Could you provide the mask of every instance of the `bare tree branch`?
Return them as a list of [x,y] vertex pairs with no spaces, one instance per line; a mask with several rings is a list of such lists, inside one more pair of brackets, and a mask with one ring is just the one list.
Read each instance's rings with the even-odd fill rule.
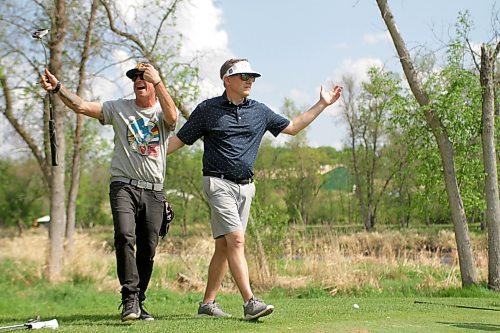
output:
[[152,54],[158,41],[161,30],[164,23],[173,12],[175,12],[175,11],[177,4],[180,0],[175,0],[163,17],[160,23],[156,32],[154,41],[150,49],[149,54]]
[[470,51],[471,51],[472,58],[474,62],[475,66],[478,71],[480,71],[480,66],[477,62],[476,60],[476,56],[481,56],[477,54],[473,49],[468,38],[466,38],[466,41]]
[[121,30],[116,27],[114,19],[110,9],[106,1],[105,0],[101,0],[101,3],[104,7],[106,11],[108,19],[110,24],[110,28],[114,33],[131,41],[137,45],[138,49],[138,50],[142,51],[146,50],[146,48],[144,44],[135,36],[131,34]]
[[33,154],[37,160],[39,164],[43,170],[47,170],[48,168],[45,158],[40,150],[33,137],[31,137],[26,129],[23,125],[19,123],[17,119],[13,113],[13,102],[11,94],[11,90],[8,84],[7,80],[5,76],[0,76],[0,82],[4,94],[5,104],[5,110],[3,110],[3,113],[9,122],[26,143]]

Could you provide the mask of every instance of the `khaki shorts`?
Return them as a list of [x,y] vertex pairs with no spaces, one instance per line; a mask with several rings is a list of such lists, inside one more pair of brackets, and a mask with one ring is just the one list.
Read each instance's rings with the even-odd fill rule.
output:
[[241,185],[234,183],[228,180],[214,177],[203,176],[203,187],[205,196],[211,208],[211,222],[212,234],[215,239],[232,232],[237,231],[245,231],[246,229],[250,212],[251,203],[255,194],[255,183]]

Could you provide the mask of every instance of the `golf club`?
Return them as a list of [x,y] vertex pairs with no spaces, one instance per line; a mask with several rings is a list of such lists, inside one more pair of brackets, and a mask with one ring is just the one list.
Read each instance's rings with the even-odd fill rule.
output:
[[0,333],[9,332],[17,330],[21,330],[40,329],[44,328],[56,330],[59,326],[58,322],[55,318],[51,320],[47,321],[41,321],[37,320],[29,321],[23,324],[13,325],[8,326],[0,327]]
[[470,309],[482,310],[493,311],[500,311],[500,309],[489,308],[481,307],[470,306],[460,305],[446,304],[442,303],[438,303],[422,301],[414,301],[415,304],[422,304],[435,305],[452,307]]
[[[49,135],[51,151],[52,166],[57,166],[58,164],[57,147],[57,143],[55,127],[54,114],[53,107],[52,94],[49,94]],[[39,40],[44,50],[45,68],[49,67],[48,66],[47,54],[45,46],[43,42],[43,37],[48,34],[49,29],[37,29],[31,34],[32,38]]]

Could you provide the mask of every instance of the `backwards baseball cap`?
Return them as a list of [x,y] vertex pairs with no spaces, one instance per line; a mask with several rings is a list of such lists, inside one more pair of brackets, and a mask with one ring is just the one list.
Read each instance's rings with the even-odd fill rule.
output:
[[255,77],[259,77],[262,75],[252,69],[249,62],[247,61],[240,61],[238,62],[237,62],[229,68],[223,76],[223,77],[230,76],[238,74],[250,74]]
[[149,63],[139,63],[132,69],[131,69],[126,72],[126,76],[132,80],[133,80],[139,75],[143,74],[145,69],[144,66]]

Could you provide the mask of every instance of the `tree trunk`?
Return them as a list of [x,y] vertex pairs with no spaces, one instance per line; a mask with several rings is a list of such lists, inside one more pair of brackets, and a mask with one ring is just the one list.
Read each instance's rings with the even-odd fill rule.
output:
[[488,287],[494,290],[500,291],[500,207],[498,181],[497,166],[495,146],[495,129],[494,104],[495,100],[494,91],[494,69],[496,58],[500,48],[500,42],[498,42],[495,51],[486,45],[482,45],[481,52],[480,80],[483,91],[482,100],[482,135],[483,157],[485,172],[486,217],[486,222],[488,233]]
[[[64,110],[64,106],[58,98],[53,98],[53,103],[56,135],[58,146],[58,166],[52,166],[50,182],[50,195],[51,199],[50,210],[50,218],[51,216],[49,231],[50,239],[49,253],[47,260],[47,277],[49,281],[54,282],[59,280],[62,272],[64,255],[64,240],[66,223],[65,204],[65,153],[64,118],[63,114]],[[64,0],[56,0],[51,30],[50,53],[50,69],[53,74],[60,78],[62,64],[62,57],[66,23],[66,5]],[[47,158],[50,159],[50,153]]]
[[419,105],[423,107],[426,120],[433,133],[439,147],[444,173],[445,185],[451,210],[452,220],[454,224],[454,228],[463,287],[477,283],[477,276],[472,253],[466,216],[457,182],[454,161],[454,150],[443,126],[430,106],[429,97],[418,80],[417,74],[410,59],[410,55],[395,23],[394,18],[389,8],[386,0],[376,0],[384,21],[390,33],[402,65],[402,67],[411,89]]
[[[79,188],[81,151],[81,138],[84,121],[83,115],[77,113],[76,119],[73,154],[73,159],[72,163],[70,187],[68,195],[67,215],[66,238],[67,241],[66,248],[68,255],[71,255],[73,247],[73,237],[75,232],[76,218],[76,202]],[[95,20],[95,17],[99,3],[99,0],[94,0],[92,3],[90,16],[85,36],[84,47],[82,52],[79,70],[79,79],[77,91],[77,95],[82,97],[84,90],[84,85],[86,78],[86,65],[89,57],[91,45],[91,37]]]

